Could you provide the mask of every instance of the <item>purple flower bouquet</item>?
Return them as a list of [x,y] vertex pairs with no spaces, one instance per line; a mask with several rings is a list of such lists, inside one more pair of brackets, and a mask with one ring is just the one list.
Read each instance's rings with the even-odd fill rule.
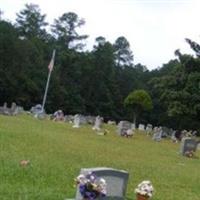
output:
[[94,173],[91,172],[85,175],[81,174],[75,179],[77,186],[78,184],[79,190],[79,191],[84,200],[94,200],[100,197],[105,197],[106,195],[106,183],[105,179],[97,177]]

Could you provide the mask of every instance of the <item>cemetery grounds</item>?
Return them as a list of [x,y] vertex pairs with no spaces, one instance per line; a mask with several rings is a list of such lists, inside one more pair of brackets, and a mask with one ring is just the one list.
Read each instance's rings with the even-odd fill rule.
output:
[[[103,125],[110,132],[105,136],[100,136],[96,134],[91,125],[84,125],[77,129],[72,128],[72,124],[61,122],[53,122],[49,120],[39,120],[29,115],[14,116],[16,117],[4,116],[0,116],[0,200],[62,200],[75,197],[76,188],[74,186],[74,179],[79,173],[81,168],[102,167],[110,167],[125,170],[129,172],[129,178],[126,196],[127,200],[136,200],[134,190],[139,182],[146,180],[151,180],[155,190],[152,200],[200,200],[200,151],[195,152],[196,158],[188,158],[180,155],[180,143],[172,143],[170,139],[165,139],[160,142],[153,141],[150,136],[138,132],[131,138],[123,138],[116,134],[116,125]],[[20,160],[29,160],[28,166],[20,166]]]

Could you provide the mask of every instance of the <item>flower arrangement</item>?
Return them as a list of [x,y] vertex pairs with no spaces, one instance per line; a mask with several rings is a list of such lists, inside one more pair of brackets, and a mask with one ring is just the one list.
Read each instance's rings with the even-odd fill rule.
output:
[[[139,184],[138,185],[136,189],[135,188],[135,193],[145,197],[148,197],[146,199],[151,198],[153,194],[154,189],[150,181],[148,180],[144,180],[146,181],[143,181]],[[146,198],[144,198],[142,198],[144,199]]]
[[186,151],[184,155],[187,157],[192,158],[194,157],[194,151],[190,150],[191,151]]
[[91,172],[85,175],[81,174],[75,179],[76,183],[77,186],[78,184],[79,190],[79,191],[84,200],[94,200],[98,198],[98,197],[102,197],[106,196],[106,183],[105,179],[97,177],[94,173]]

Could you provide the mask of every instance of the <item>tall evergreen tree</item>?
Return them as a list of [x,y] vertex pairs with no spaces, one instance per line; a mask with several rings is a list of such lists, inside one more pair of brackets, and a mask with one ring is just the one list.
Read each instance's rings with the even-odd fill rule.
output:
[[57,19],[55,19],[54,23],[52,26],[52,32],[56,38],[60,43],[61,44],[63,43],[67,48],[82,49],[83,45],[84,47],[83,43],[80,42],[88,37],[87,35],[81,35],[77,32],[77,28],[79,28],[85,24],[85,23],[84,19],[80,18],[79,18],[77,14],[72,12],[67,12],[69,13],[64,13],[62,16]]
[[16,25],[19,31],[20,36],[30,39],[35,37],[38,38],[45,40],[46,40],[47,34],[45,28],[48,24],[45,20],[46,15],[41,14],[41,12],[39,6],[35,4],[26,4],[24,9],[17,13]]
[[189,44],[193,51],[194,49],[195,52],[197,57],[200,57],[200,46],[197,42],[190,40],[192,39],[187,38],[185,39],[188,44]]
[[115,57],[115,61],[117,66],[121,67],[128,66],[132,66],[133,64],[133,56],[132,52],[130,48],[130,44],[129,43],[125,37],[121,36],[122,37],[118,37],[115,42],[113,46],[114,46],[115,52],[114,51]]

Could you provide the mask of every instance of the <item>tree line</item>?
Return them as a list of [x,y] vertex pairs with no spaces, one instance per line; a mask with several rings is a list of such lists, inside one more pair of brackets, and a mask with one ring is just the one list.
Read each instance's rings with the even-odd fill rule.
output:
[[[120,36],[112,43],[102,36],[97,37],[91,50],[85,50],[84,46],[89,35],[80,34],[77,30],[84,25],[86,21],[73,12],[68,12],[63,14],[50,25],[45,21],[46,15],[41,13],[39,6],[34,4],[26,4],[24,8],[17,14],[15,24],[1,18],[0,23],[0,104],[15,102],[28,110],[30,107],[42,102],[48,71],[47,67],[49,63],[53,49],[56,49],[55,66],[53,70],[45,109],[49,114],[59,109],[63,110],[65,114],[75,114],[77,113],[95,115],[102,115],[105,119],[124,120],[129,120],[133,121],[132,111],[135,107],[135,103],[141,114],[137,116],[138,122],[171,127],[177,129],[200,129],[200,45],[189,39],[185,40],[195,52],[197,56],[182,54],[179,49],[175,51],[176,59],[171,60],[160,68],[150,71],[142,63],[134,64],[134,56],[128,41],[124,36]],[[145,111],[138,102],[129,102],[128,98],[133,92],[138,90],[143,90],[151,97],[152,101],[151,111]],[[126,106],[128,101],[131,106]]]

